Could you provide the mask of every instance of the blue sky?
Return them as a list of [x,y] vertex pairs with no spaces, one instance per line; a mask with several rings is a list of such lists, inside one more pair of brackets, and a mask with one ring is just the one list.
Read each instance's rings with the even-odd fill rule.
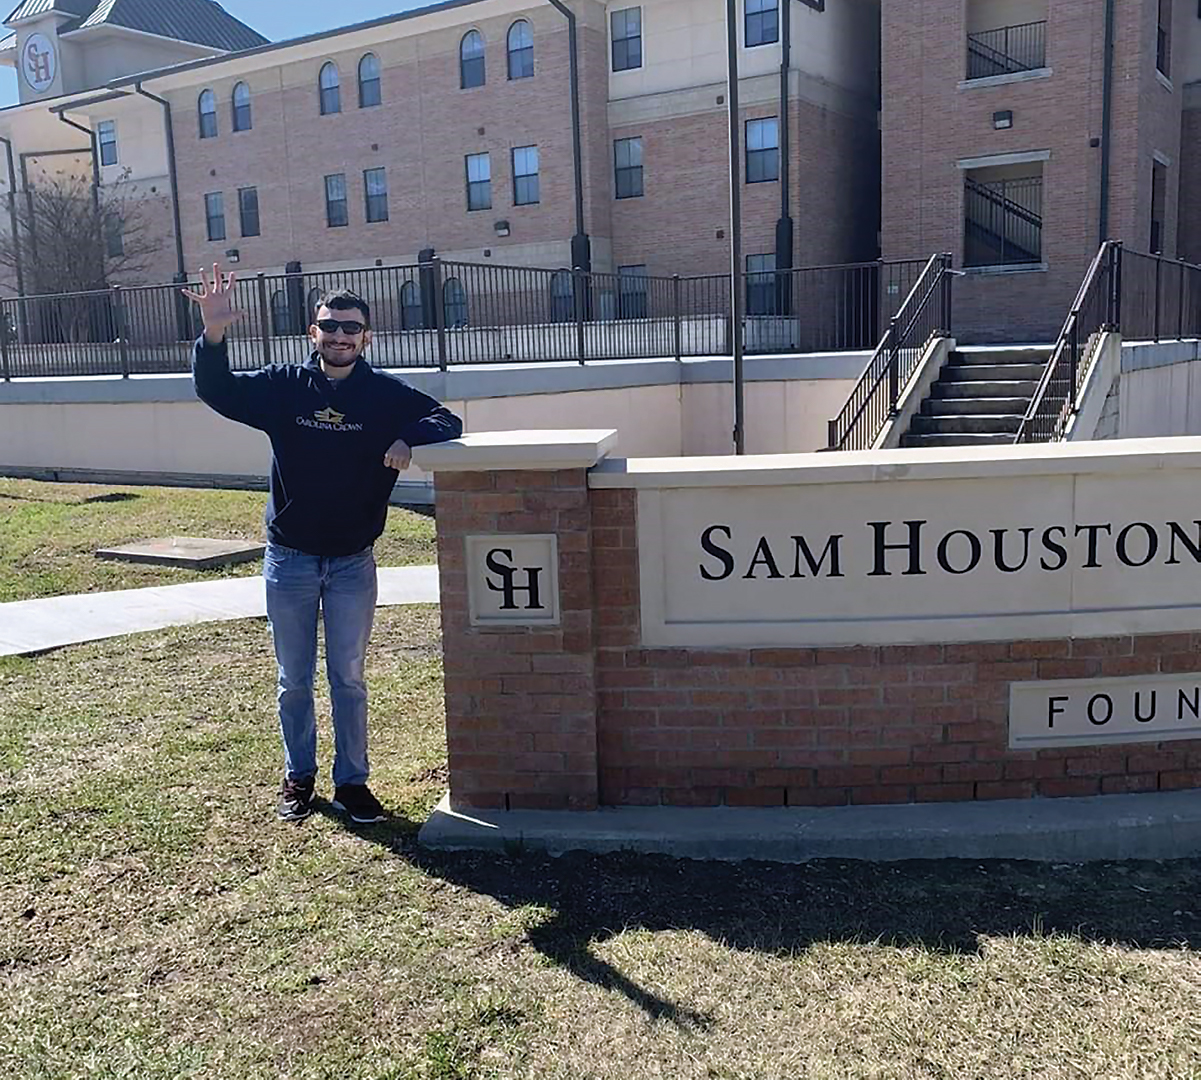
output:
[[[426,5],[434,0],[289,0],[220,0],[226,10],[272,40],[292,38],[371,19]],[[12,69],[0,68],[0,108],[18,101],[16,74]]]

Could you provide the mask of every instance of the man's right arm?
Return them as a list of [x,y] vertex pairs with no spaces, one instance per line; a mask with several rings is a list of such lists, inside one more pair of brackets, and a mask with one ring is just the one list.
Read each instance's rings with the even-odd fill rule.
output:
[[270,370],[234,374],[229,367],[228,346],[223,337],[215,345],[203,334],[194,345],[192,367],[194,385],[198,397],[217,412],[227,418],[265,431],[271,427],[275,396],[272,392]]

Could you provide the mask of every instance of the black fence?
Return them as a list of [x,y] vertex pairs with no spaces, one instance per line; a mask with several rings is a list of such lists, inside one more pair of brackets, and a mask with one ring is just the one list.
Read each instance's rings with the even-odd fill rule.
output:
[[[454,365],[637,358],[727,356],[734,350],[729,276],[659,277],[435,261],[416,265],[251,276],[238,281],[236,295],[242,317],[230,332],[231,366],[244,371],[272,363],[302,363],[311,352],[307,333],[318,297],[331,288],[352,288],[372,306],[372,363],[391,369],[447,368]],[[0,300],[0,374],[3,378],[187,372],[191,345],[202,330],[194,307],[174,284]],[[872,349],[920,274],[925,263],[913,260],[854,264],[745,274],[739,284],[748,300],[742,333],[747,354]]]
[[838,417],[829,421],[827,450],[858,450],[871,448],[889,420],[896,416],[901,392],[920,365],[927,349],[937,338],[949,336],[952,316],[952,255],[933,255],[893,316],[865,371]]
[[1126,250],[1120,242],[1106,241],[1095,256],[1058,339],[1048,365],[1017,435],[1017,442],[1048,442],[1063,439],[1103,332],[1119,332],[1125,341],[1138,340],[1162,341],[1201,337],[1201,266]]
[[1044,67],[1046,62],[1046,20],[969,34],[967,38],[967,76],[969,80],[1016,73]]

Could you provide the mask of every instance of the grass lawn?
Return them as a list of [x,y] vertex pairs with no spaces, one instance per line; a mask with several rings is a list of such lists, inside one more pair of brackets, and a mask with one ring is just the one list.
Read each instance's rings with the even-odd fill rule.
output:
[[417,849],[414,832],[444,787],[438,614],[432,609],[383,609],[371,655],[374,785],[395,818],[355,832],[327,812],[296,827],[272,817],[279,767],[267,625],[260,620],[151,633],[0,664],[0,1076],[39,1078],[497,1078],[997,1078],[1195,1077],[1201,1066],[1201,861],[1070,866],[950,861],[885,865],[830,861],[801,866],[707,864],[656,857],[434,854]]
[[[0,477],[0,603],[49,596],[179,583],[261,572],[260,560],[223,570],[199,571],[99,560],[92,553],[98,548],[162,536],[199,536],[220,539],[261,540],[266,493],[199,489],[54,484]],[[435,563],[433,519],[393,506],[386,531],[375,547],[380,566]]]

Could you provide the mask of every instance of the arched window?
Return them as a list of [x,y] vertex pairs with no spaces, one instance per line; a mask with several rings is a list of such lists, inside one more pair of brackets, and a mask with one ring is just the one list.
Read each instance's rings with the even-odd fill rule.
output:
[[320,115],[336,114],[341,112],[340,91],[340,79],[336,65],[332,62],[328,62],[321,67],[319,79],[320,95]]
[[380,64],[378,59],[374,54],[368,53],[361,58],[358,70],[359,102],[360,109],[378,106],[382,103]]
[[551,320],[555,322],[565,322],[574,320],[574,301],[572,277],[571,271],[563,269],[555,273],[551,281],[550,292]]
[[403,285],[401,291],[401,312],[402,330],[420,330],[425,328],[424,311],[420,287],[417,282],[409,280]]
[[468,320],[467,292],[459,279],[452,277],[446,280],[443,287],[444,327],[449,328],[457,328],[466,327]]
[[534,55],[532,31],[529,22],[525,20],[517,20],[510,28],[508,34],[508,79],[513,80],[531,77],[534,75]]
[[248,85],[244,82],[240,82],[235,85],[232,96],[233,131],[238,132],[252,130],[252,112],[250,91]]
[[206,89],[200,94],[198,103],[199,119],[199,133],[201,139],[215,138],[218,134],[217,108],[215,93],[210,89]]
[[287,296],[285,290],[278,290],[273,293],[271,300],[271,311],[272,331],[275,336],[287,336],[292,333],[291,321],[291,314]]
[[460,64],[461,88],[466,89],[485,85],[486,80],[484,39],[478,31],[472,30],[463,36],[460,47]]

